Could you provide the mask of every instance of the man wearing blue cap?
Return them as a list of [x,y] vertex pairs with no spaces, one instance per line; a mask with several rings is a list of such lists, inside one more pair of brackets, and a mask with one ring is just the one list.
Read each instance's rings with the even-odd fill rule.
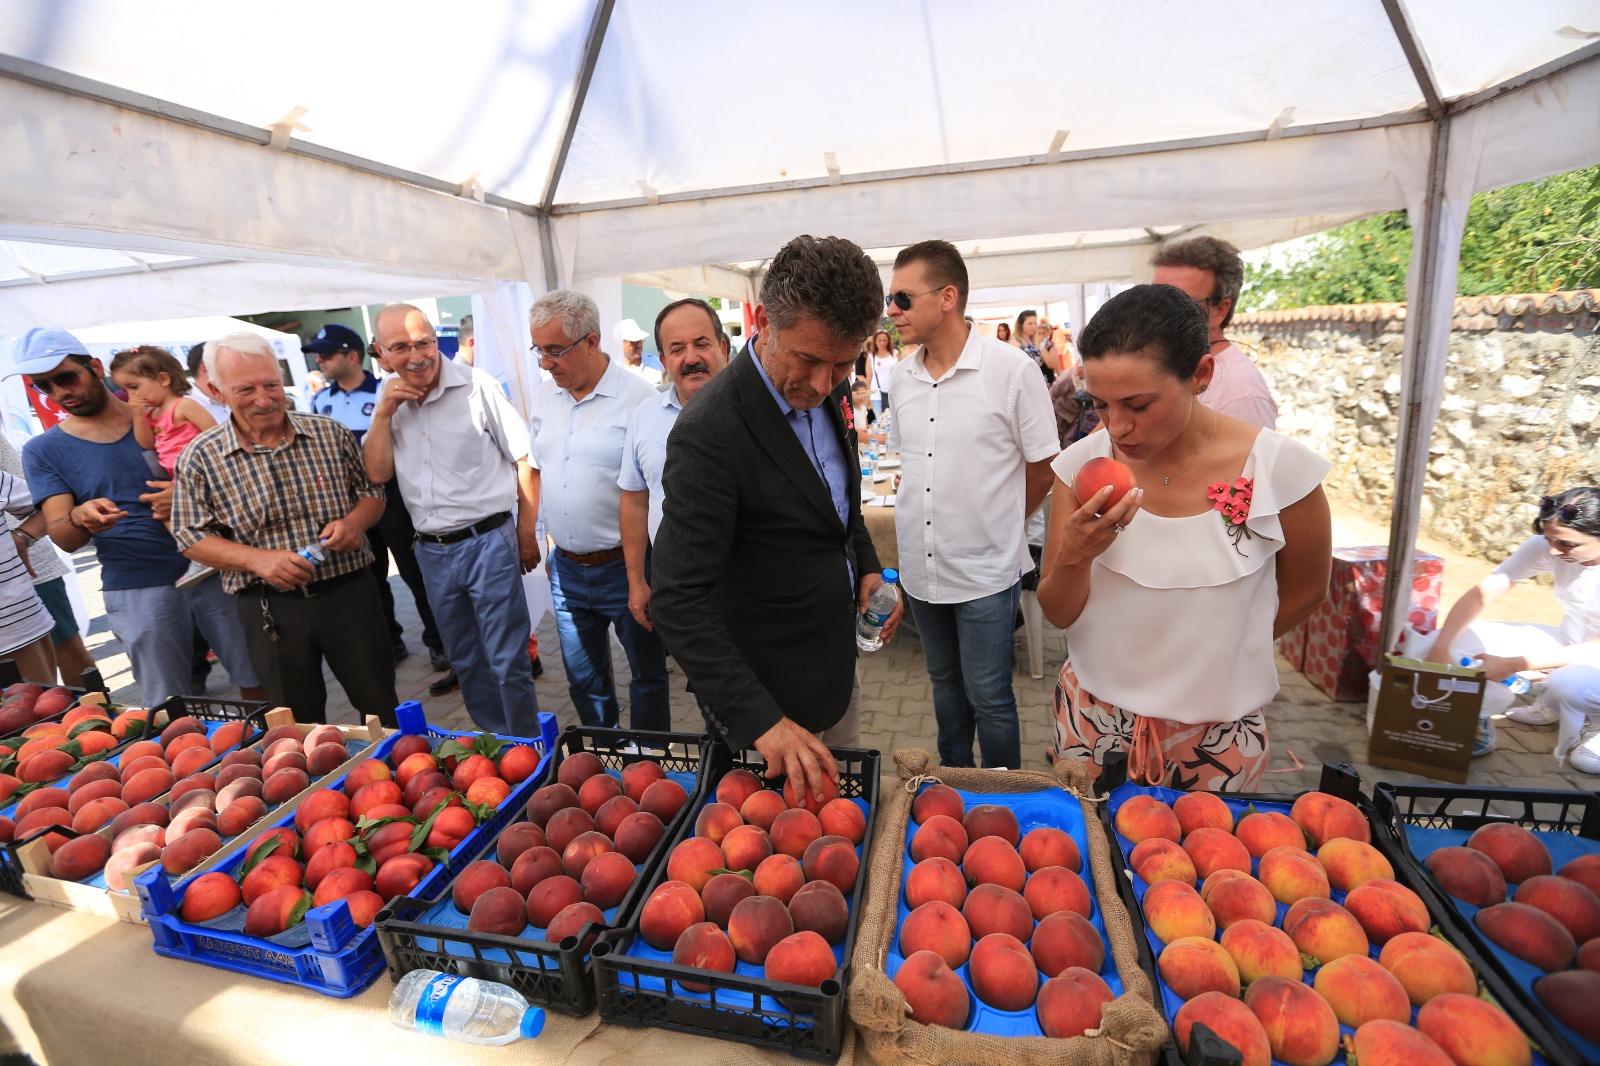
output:
[[131,409],[107,389],[103,367],[73,335],[62,330],[34,328],[16,344],[7,377],[25,375],[31,388],[54,400],[71,417],[24,443],[23,460],[29,486],[45,515],[50,536],[64,551],[72,552],[93,540],[101,569],[103,595],[110,627],[129,655],[132,672],[147,707],[191,690],[191,630],[197,624],[247,700],[267,698],[251,662],[237,611],[215,576],[188,590],[173,587],[189,565],[160,521],[168,517],[172,492],[153,454],[141,448],[134,437]]
[[[413,550],[414,530],[395,478],[385,484],[385,510],[382,518],[365,533],[374,555],[373,573],[378,583],[396,663],[408,654],[396,616],[394,596],[388,582],[390,554],[414,598],[422,628],[422,637],[435,670],[450,670]],[[301,346],[303,351],[314,355],[328,385],[311,399],[312,412],[338,420],[361,442],[370,426],[377,401],[379,380],[361,365],[366,343],[353,329],[331,322]],[[458,687],[453,675],[429,687],[432,695],[441,695]]]

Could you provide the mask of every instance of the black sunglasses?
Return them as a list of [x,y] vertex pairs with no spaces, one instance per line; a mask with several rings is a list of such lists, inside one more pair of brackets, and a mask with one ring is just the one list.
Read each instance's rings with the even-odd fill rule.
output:
[[898,291],[888,294],[885,299],[885,307],[892,305],[903,311],[910,310],[915,297],[941,291],[948,286],[942,286],[922,293],[911,294],[904,291]]
[[1541,520],[1547,520],[1553,516],[1557,518],[1562,524],[1571,524],[1578,515],[1578,505],[1570,503],[1557,507],[1557,502],[1555,498],[1547,495],[1540,498],[1540,507],[1539,516]]
[[58,389],[64,389],[74,386],[81,378],[87,368],[80,367],[73,369],[53,374],[40,380],[30,376],[28,380],[29,387],[43,395],[49,395]]

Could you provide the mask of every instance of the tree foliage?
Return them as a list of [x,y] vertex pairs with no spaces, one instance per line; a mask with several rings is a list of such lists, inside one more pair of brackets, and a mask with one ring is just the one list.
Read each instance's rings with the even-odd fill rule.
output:
[[[1543,292],[1561,289],[1600,288],[1600,170],[1599,166],[1474,195],[1469,209],[1463,238],[1457,294],[1461,295]],[[1278,309],[1322,305],[1405,300],[1405,278],[1412,246],[1412,229],[1403,210],[1360,220],[1308,239],[1298,248],[1247,272],[1247,284],[1241,299],[1242,309]]]

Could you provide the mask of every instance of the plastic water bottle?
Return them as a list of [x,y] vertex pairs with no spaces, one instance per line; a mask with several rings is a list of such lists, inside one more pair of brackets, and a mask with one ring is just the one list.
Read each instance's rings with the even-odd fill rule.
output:
[[295,553],[308,560],[315,567],[319,566],[326,559],[321,547],[322,542],[305,545]]
[[474,1045],[499,1046],[519,1039],[537,1037],[545,1025],[545,1010],[530,1006],[518,992],[503,984],[422,969],[408,973],[398,983],[389,1001],[389,1019],[394,1026]]
[[[1513,695],[1520,695],[1531,691],[1531,680],[1520,674],[1513,674],[1497,682],[1509,689]],[[1463,657],[1460,661],[1460,666],[1474,668],[1481,667],[1482,660]]]
[[891,568],[882,571],[883,582],[869,597],[867,607],[858,620],[856,639],[858,649],[865,652],[874,652],[882,648],[881,629],[900,601],[897,570]]

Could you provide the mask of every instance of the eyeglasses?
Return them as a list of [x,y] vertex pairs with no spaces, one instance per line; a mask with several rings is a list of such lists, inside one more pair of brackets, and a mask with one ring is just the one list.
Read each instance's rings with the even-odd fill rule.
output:
[[403,359],[414,352],[423,356],[436,349],[436,340],[431,338],[407,344],[386,345],[382,346],[387,355]]
[[911,310],[912,302],[916,297],[942,291],[946,286],[941,286],[935,289],[920,293],[913,294],[902,291],[892,292],[885,297],[885,304],[886,310],[891,304],[903,311]]
[[548,361],[553,362],[558,361],[580,344],[587,340],[590,334],[586,334],[561,349],[554,352],[536,345],[530,345],[530,352],[533,356],[541,361]]
[[1569,503],[1558,507],[1556,499],[1549,495],[1540,497],[1539,506],[1539,517],[1541,521],[1555,517],[1563,524],[1570,524],[1577,518],[1579,509],[1576,504]]
[[64,371],[51,375],[40,380],[30,376],[28,380],[29,387],[43,395],[51,395],[55,390],[68,388],[77,384],[87,368],[80,367],[75,369]]

